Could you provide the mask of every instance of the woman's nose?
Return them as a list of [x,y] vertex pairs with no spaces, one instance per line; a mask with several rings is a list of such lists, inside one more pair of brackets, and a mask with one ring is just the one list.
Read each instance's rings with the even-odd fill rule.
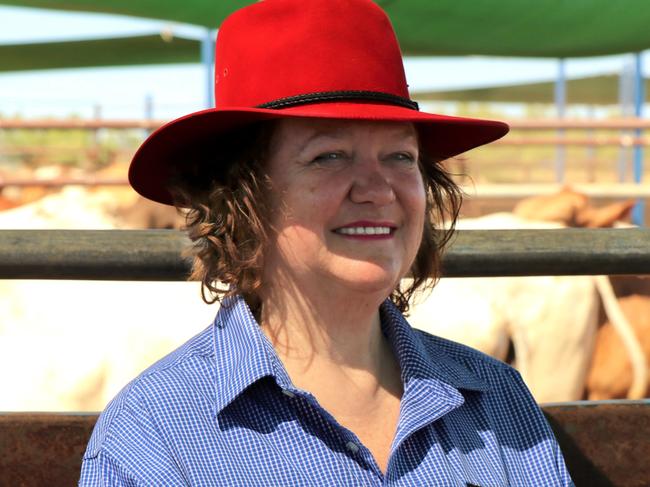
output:
[[376,162],[372,164],[365,164],[357,169],[350,191],[350,199],[356,203],[371,203],[382,206],[392,203],[395,199],[395,194],[391,183],[388,177],[383,172],[380,163]]

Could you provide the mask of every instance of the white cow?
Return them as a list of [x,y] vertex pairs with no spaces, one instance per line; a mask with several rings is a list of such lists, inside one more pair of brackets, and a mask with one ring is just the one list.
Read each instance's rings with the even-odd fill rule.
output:
[[[598,318],[599,298],[592,277],[541,276],[537,277],[459,278],[442,278],[427,299],[417,298],[420,302],[413,309],[408,321],[415,327],[440,336],[469,345],[504,361],[511,339],[514,347],[517,367],[536,399],[540,402],[581,399],[583,393],[586,376],[592,353]],[[557,373],[557,365],[562,363],[562,374]]]
[[[582,399],[596,335],[601,298],[608,316],[615,318],[617,328],[632,356],[638,359],[641,353],[639,345],[630,334],[632,329],[621,314],[609,280],[602,276],[532,276],[527,277],[471,278],[442,278],[429,296],[416,295],[414,307],[409,320],[416,328],[472,346],[502,360],[506,357],[509,341],[513,343],[516,365],[538,402],[551,402]],[[536,222],[521,218],[509,213],[498,213],[475,219],[459,220],[458,229],[561,229],[564,225],[547,222]],[[640,397],[640,391],[647,377],[647,369],[637,360],[635,385],[629,393],[631,397]]]
[[[0,281],[0,387],[0,410],[100,410],[119,389],[144,368],[182,343],[208,325],[216,314],[216,306],[205,305],[199,297],[199,284],[182,282],[166,283],[77,281]],[[417,326],[439,335],[465,342],[503,359],[511,338],[516,350],[518,367],[539,401],[579,399],[593,340],[598,299],[594,279],[589,277],[506,277],[485,279],[443,279],[430,297],[414,309],[410,321]],[[61,193],[44,198],[37,203],[0,213],[0,228],[113,228],[119,223],[113,216],[116,202],[106,193],[88,191],[81,188],[68,188]],[[509,215],[495,215],[482,219],[481,225],[494,228],[497,220],[502,228],[523,228],[524,223]],[[471,222],[463,221],[458,226],[467,229]],[[537,227],[548,228],[553,225],[538,223]]]
[[109,191],[92,191],[79,186],[67,186],[59,192],[48,195],[36,201],[4,211],[0,213],[0,229],[112,229],[118,226],[117,220],[111,216],[119,202],[113,197]]
[[[0,388],[0,410],[45,410],[54,411],[77,410],[99,410],[132,378],[157,359],[165,355],[210,324],[217,310],[217,306],[208,306],[201,301],[199,284],[195,282],[140,282],[5,280],[0,282]],[[76,229],[81,228],[114,229],[118,222],[111,216],[117,203],[109,194],[71,187],[30,204],[0,213],[0,228],[10,229],[61,228]]]
[[0,371],[0,410],[100,410],[131,379],[149,365],[174,349],[211,323],[217,308],[201,302],[198,283],[172,282],[19,281],[0,281]]

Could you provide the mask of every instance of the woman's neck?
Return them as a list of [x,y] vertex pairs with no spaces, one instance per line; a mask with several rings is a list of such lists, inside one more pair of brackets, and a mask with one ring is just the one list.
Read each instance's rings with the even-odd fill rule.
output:
[[305,285],[299,286],[286,280],[280,280],[263,295],[260,325],[267,336],[295,382],[299,380],[299,376],[310,377],[314,374],[344,375],[354,381],[374,378],[377,383],[385,373],[386,363],[394,363],[390,346],[380,330],[379,305],[383,299],[382,292],[375,295],[350,292],[336,294],[330,286],[326,289],[320,286],[312,292]]
[[294,385],[300,389],[310,392],[325,409],[343,426],[354,432],[364,445],[370,449],[382,471],[386,471],[390,449],[397,426],[403,389],[399,364],[387,338],[382,333],[378,308],[384,297],[361,293],[358,297],[348,291],[337,297],[328,287],[329,292],[321,287],[316,294],[310,294],[307,286],[292,286],[285,282],[263,296],[260,323],[263,331],[272,342]]

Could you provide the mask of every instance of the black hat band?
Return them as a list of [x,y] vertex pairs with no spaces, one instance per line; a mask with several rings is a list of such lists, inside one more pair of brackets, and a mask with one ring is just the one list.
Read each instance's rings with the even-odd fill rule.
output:
[[266,103],[257,106],[257,108],[280,109],[309,104],[323,102],[348,101],[368,101],[384,103],[395,105],[414,110],[419,110],[418,103],[406,98],[387,93],[357,90],[347,90],[345,91],[336,91],[322,92],[299,95],[283,98]]

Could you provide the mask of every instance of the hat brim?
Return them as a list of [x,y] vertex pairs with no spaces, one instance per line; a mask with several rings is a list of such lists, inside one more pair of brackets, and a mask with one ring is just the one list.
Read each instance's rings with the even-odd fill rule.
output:
[[152,133],[143,143],[133,157],[129,170],[129,182],[138,193],[147,198],[163,204],[172,205],[173,201],[168,189],[171,168],[183,163],[183,154],[191,150],[192,154],[200,154],[202,145],[207,155],[214,152],[214,137],[246,125],[259,121],[284,118],[324,118],[331,119],[410,122],[415,124],[420,134],[423,147],[430,156],[441,159],[449,158],[498,139],[505,135],[509,129],[507,124],[497,121],[432,114],[392,105],[354,102],[331,102],[296,106],[279,110],[275,109],[248,108],[210,109],[192,113],[167,123]]

